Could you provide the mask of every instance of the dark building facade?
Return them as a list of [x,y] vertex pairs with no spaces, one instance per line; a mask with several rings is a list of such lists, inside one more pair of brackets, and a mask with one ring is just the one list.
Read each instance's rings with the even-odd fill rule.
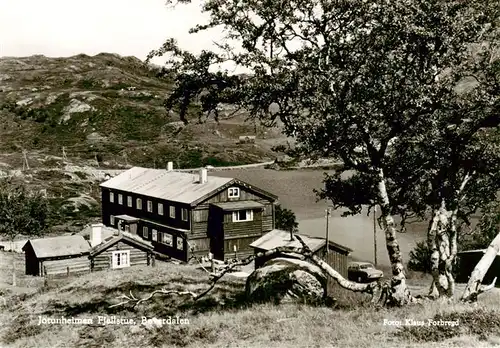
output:
[[[462,251],[457,253],[456,282],[459,283],[467,283],[472,272],[478,263],[484,255],[485,249],[481,249],[479,250],[474,250]],[[496,257],[483,279],[483,284],[491,284],[495,277],[500,278],[500,254],[496,256]],[[500,286],[500,282],[497,280],[496,287]]]
[[274,228],[274,215],[277,196],[237,179],[208,176],[207,170],[203,168],[196,174],[174,171],[169,164],[170,170],[154,169],[135,167],[101,184],[102,204],[102,220],[104,225],[117,228],[137,235],[152,243],[155,251],[182,261],[187,261],[193,256],[206,256],[210,251],[219,261],[236,256],[240,257],[251,255],[253,251],[249,245],[265,233]]

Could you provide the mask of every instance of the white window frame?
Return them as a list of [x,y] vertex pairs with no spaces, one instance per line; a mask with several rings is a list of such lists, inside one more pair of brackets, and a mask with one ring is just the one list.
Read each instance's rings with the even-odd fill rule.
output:
[[175,220],[176,215],[175,217],[176,211],[175,206],[169,206],[169,216],[170,218],[174,218]]
[[148,239],[149,235],[149,230],[147,226],[143,226],[142,233],[143,238]]
[[182,237],[177,236],[176,239],[176,246],[177,250],[184,250],[184,241]]
[[110,203],[114,203],[114,194],[113,192],[109,192],[109,201]]
[[133,203],[133,197],[131,196],[127,196],[127,205],[128,207],[132,207]]
[[168,233],[163,233],[163,244],[167,245],[168,246],[173,247],[173,238],[172,234]]
[[115,226],[115,217],[114,215],[110,215],[110,225]]
[[228,190],[228,198],[239,198],[240,196],[240,189],[237,187],[230,187]]
[[188,210],[189,209],[183,208],[181,210],[181,217],[182,221],[188,221]]
[[118,194],[118,204],[123,205],[123,196],[122,194]]
[[136,201],[136,207],[138,210],[142,210],[142,200],[141,198],[137,198]]
[[152,240],[154,241],[158,241],[158,231],[156,229],[152,229]]
[[164,207],[162,203],[158,203],[158,215],[164,215]]
[[253,210],[245,210],[246,214],[246,219],[242,220],[239,219],[239,214],[241,210],[237,211],[234,211],[232,215],[233,215],[233,222],[238,222],[253,221]]
[[149,212],[153,212],[153,202],[149,200],[147,202],[147,211]]
[[[115,269],[130,267],[130,250],[120,250],[118,251],[113,251],[112,254],[112,268]],[[120,264],[118,264],[118,260],[120,260]],[[125,259],[126,263],[122,261]]]

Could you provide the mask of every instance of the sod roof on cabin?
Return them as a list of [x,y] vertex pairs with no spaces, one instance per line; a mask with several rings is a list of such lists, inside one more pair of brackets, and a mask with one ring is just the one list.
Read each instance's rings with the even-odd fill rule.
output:
[[80,235],[73,235],[69,236],[62,236],[29,240],[23,247],[23,251],[25,251],[28,245],[31,245],[37,258],[41,259],[44,258],[49,258],[85,254],[90,252],[90,244]]

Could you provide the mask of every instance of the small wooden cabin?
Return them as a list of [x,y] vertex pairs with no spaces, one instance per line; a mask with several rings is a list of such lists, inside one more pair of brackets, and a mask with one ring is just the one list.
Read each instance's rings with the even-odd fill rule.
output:
[[122,231],[116,230],[116,234],[104,239],[101,243],[94,246],[90,252],[90,267],[92,271],[98,271],[102,270],[127,268],[132,266],[143,265],[154,266],[154,256],[152,244],[135,235]]
[[[348,257],[353,250],[349,248],[336,243],[332,241],[329,241],[328,255],[327,253],[326,242],[326,238],[312,237],[300,234],[293,234],[295,235],[299,235],[307,246],[311,249],[313,253],[325,261],[344,277],[347,277]],[[254,253],[264,252],[281,246],[294,247],[302,248],[302,244],[296,239],[291,240],[291,234],[290,232],[277,229],[274,229],[257,240],[250,245],[254,249]],[[269,257],[260,257],[255,260],[255,269],[261,267],[264,263],[270,259]]]
[[26,274],[38,276],[74,273],[89,271],[89,265],[88,256],[90,252],[90,246],[83,236],[75,235],[63,236],[28,240],[22,249],[25,254],[25,262]]
[[[461,251],[457,253],[456,282],[459,283],[467,283],[472,272],[480,260],[484,255],[486,249],[479,249],[473,250]],[[500,252],[496,257],[485,276],[483,280],[483,284],[491,284],[495,277],[500,278]],[[496,286],[500,286],[500,281],[497,281]]]

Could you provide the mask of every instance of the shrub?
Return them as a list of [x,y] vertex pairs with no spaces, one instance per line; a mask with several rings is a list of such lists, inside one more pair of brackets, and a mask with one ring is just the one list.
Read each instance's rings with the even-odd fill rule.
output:
[[427,273],[431,273],[430,251],[428,247],[426,242],[418,241],[414,249],[410,252],[408,265],[408,269],[415,271]]
[[282,207],[278,205],[275,211],[275,223],[277,229],[281,229],[287,231],[298,232],[298,222],[296,221],[296,217],[294,212],[288,209]]

